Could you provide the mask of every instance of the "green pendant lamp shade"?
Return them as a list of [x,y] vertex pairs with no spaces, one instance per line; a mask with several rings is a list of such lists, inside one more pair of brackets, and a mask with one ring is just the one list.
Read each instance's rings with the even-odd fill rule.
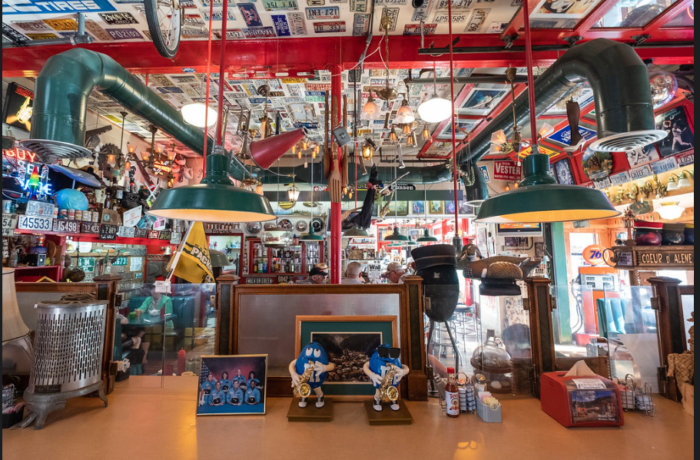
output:
[[418,238],[417,238],[416,242],[421,243],[434,242],[438,242],[438,239],[435,237],[430,235],[428,228],[424,229],[424,235]]
[[384,238],[384,241],[399,241],[404,242],[409,241],[409,240],[408,236],[401,234],[399,230],[398,226],[395,226],[392,234]]
[[369,237],[369,234],[366,230],[359,227],[353,226],[353,227],[347,230],[343,233],[343,236],[348,237]]
[[267,198],[250,191],[235,187],[229,178],[227,172],[228,158],[221,154],[209,154],[206,159],[206,175],[199,184],[195,185],[162,190],[148,213],[154,216],[172,219],[227,223],[234,222],[255,222],[275,220],[274,212]]
[[549,156],[535,152],[523,160],[524,179],[517,188],[482,202],[475,222],[504,223],[546,223],[613,218],[620,214],[601,191],[579,186],[557,185],[555,180],[549,175]]
[[301,236],[300,240],[305,241],[321,241],[323,240],[323,236],[316,234],[313,228],[313,226],[310,226],[309,232]]

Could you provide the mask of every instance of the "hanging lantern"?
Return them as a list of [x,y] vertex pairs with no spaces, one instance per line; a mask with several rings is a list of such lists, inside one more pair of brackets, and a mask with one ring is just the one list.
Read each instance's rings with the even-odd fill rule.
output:
[[307,150],[308,148],[308,142],[306,138],[304,138],[302,142],[302,150]]
[[412,108],[408,104],[408,102],[405,98],[397,111],[396,118],[396,123],[406,123],[404,124],[412,123],[415,119],[415,117]]
[[391,129],[389,140],[392,142],[396,142],[398,141],[398,137],[395,131],[395,129],[393,126]]
[[294,203],[298,200],[300,193],[300,191],[294,184],[287,190],[289,202],[290,201]]
[[130,171],[131,167],[131,163],[128,159],[125,163],[125,169],[126,171]]
[[129,154],[134,154],[135,152],[135,146],[131,145],[128,144],[128,150]]
[[412,132],[410,124],[404,124],[403,129],[403,134],[408,135]]
[[423,129],[422,134],[423,139],[427,140],[431,138],[430,132],[427,124],[425,124]]
[[366,138],[365,143],[362,149],[361,153],[364,160],[368,160],[372,159],[376,146],[372,140],[368,138]]

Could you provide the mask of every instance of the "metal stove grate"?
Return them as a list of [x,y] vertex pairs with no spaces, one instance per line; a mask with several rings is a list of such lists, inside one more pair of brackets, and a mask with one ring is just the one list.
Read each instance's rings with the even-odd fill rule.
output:
[[39,139],[27,139],[19,142],[20,146],[35,153],[46,163],[52,163],[57,160],[66,159],[70,160],[91,157],[93,154],[89,149],[70,143],[65,142]]
[[591,149],[596,151],[613,152],[619,152],[642,147],[664,139],[668,133],[661,130],[648,130],[644,131],[636,131],[618,134],[610,136],[597,140],[590,145]]

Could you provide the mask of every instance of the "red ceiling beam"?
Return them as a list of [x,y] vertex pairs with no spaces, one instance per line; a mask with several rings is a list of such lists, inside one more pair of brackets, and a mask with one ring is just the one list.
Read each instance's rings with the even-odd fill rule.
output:
[[653,38],[659,30],[680,13],[690,6],[694,0],[679,0],[669,7],[654,19],[644,26],[643,30],[645,34],[651,35]]
[[[517,13],[513,17],[508,25],[504,31],[500,36],[500,40],[505,40],[505,37],[511,37],[519,35],[520,31],[524,24],[524,11],[521,5]],[[528,17],[534,12],[536,8],[539,3],[537,0],[532,2],[528,2]]]
[[[433,132],[430,139],[426,141],[416,157],[423,158],[425,154],[432,145],[437,139],[449,122],[450,124],[452,119],[451,117],[439,123],[435,130]],[[473,84],[465,84],[460,91],[460,92],[456,97],[454,106],[456,111],[457,111],[475,85]],[[451,157],[451,154],[440,157],[435,157],[431,156],[430,158],[439,159],[446,159]]]
[[[270,77],[272,72],[287,72],[294,77],[297,73],[330,68],[334,64],[354,66],[365,48],[366,37],[333,37],[329,38],[294,38],[274,40],[232,40],[232,50],[227,56],[226,72],[263,72],[260,77]],[[181,73],[188,67],[202,73],[206,67],[207,41],[182,41],[177,58],[170,60],[160,56],[151,42],[118,43],[101,43],[78,46],[109,55],[134,74]],[[37,76],[48,58],[72,48],[69,44],[3,49],[3,77]],[[420,37],[408,36],[392,36],[389,43],[391,60],[389,64],[391,68],[421,68],[448,65],[448,54],[440,56],[419,55]],[[455,68],[522,67],[526,65],[524,52],[507,51],[481,53],[455,54]],[[636,49],[641,58],[654,58],[657,65],[694,63],[693,48],[666,47]],[[503,46],[503,42],[493,34],[460,35],[459,46],[470,47]],[[694,34],[693,28],[660,29],[654,33],[654,41],[666,38],[670,40],[693,40]],[[550,66],[564,51],[534,51],[534,64],[538,66]],[[546,30],[537,38],[538,31],[532,31],[535,44],[553,44],[559,31]],[[384,68],[379,56],[376,52],[366,60],[364,67],[370,69]],[[218,72],[219,40],[212,43],[212,72]],[[438,48],[448,43],[445,36],[430,36]],[[626,30],[624,34],[608,38],[631,41],[628,36],[633,33]],[[611,34],[611,29],[593,29],[586,34],[586,40],[593,32]],[[375,49],[379,39],[374,38],[369,50]]]

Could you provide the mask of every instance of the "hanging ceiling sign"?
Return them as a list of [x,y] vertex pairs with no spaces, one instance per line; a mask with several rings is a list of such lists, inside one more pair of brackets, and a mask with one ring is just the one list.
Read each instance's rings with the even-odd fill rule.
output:
[[411,191],[416,190],[416,188],[414,184],[393,184],[389,186],[389,189],[393,191],[397,190],[400,191]]
[[494,179],[498,180],[515,181],[519,181],[521,177],[521,165],[515,162],[511,161],[494,161]]
[[9,15],[29,14],[36,15],[61,14],[103,12],[116,11],[116,8],[107,0],[87,0],[59,1],[23,0],[3,0],[2,5],[2,16]]
[[[570,145],[571,137],[571,126],[566,126],[560,130],[553,133],[553,134],[546,138],[547,140],[559,143],[567,146]],[[596,136],[597,132],[591,129],[580,126],[578,129],[580,134],[584,139],[588,140]]]

